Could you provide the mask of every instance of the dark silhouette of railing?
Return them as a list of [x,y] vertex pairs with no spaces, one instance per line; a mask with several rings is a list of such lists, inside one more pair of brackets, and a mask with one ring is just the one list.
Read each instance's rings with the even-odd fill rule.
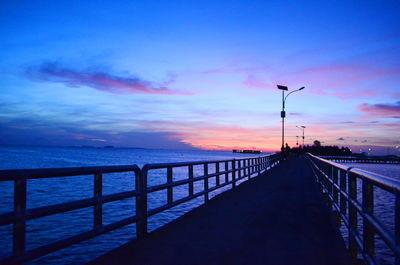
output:
[[[321,189],[335,213],[343,222],[348,230],[348,245],[350,253],[355,261],[359,252],[362,256],[367,264],[377,264],[374,256],[375,248],[375,235],[378,235],[385,243],[393,253],[396,264],[400,264],[400,181],[387,177],[358,169],[344,166],[308,153],[307,155],[317,181],[320,185]],[[377,189],[381,189],[389,193],[394,197],[395,203],[394,207],[395,229],[394,233],[388,229],[378,218],[374,213],[374,194]],[[362,200],[360,203],[357,198],[357,180],[361,181],[362,185],[362,189],[361,194]],[[362,234],[358,228],[358,217],[362,217]]]
[[[14,181],[14,211],[0,215],[0,225],[6,225],[13,224],[13,251],[12,256],[1,259],[0,263],[22,263],[45,255],[80,242],[108,232],[132,223],[136,223],[136,238],[142,238],[148,233],[147,222],[148,217],[203,195],[205,204],[209,199],[209,193],[230,184],[235,189],[238,180],[250,179],[253,175],[258,175],[279,163],[281,156],[278,154],[254,158],[213,161],[190,162],[159,164],[147,164],[141,170],[137,165],[119,166],[85,167],[49,169],[11,170],[0,171],[0,181]],[[80,209],[93,206],[93,228],[89,231],[73,236],[27,251],[26,246],[26,221],[33,219]],[[84,175],[93,175],[93,197],[91,198],[30,209],[26,208],[27,192],[27,180],[32,179],[72,176],[81,176]],[[136,214],[132,216],[107,225],[103,225],[103,216],[102,212],[103,204],[132,197],[136,197]],[[135,190],[128,191],[106,195],[102,195],[102,178],[104,173],[133,172],[135,179]],[[156,208],[148,210],[147,194],[161,190],[167,190],[167,203]],[[156,169],[167,169],[166,183],[154,186],[147,186],[148,172]],[[177,200],[173,199],[173,187],[188,184],[189,196]],[[182,168],[187,167],[187,179],[173,181],[173,168]],[[193,166],[202,165],[204,174],[194,178]],[[204,181],[204,187],[202,191],[194,193],[194,182]],[[209,164],[215,164],[215,173],[208,173]],[[209,178],[215,178],[215,186],[209,187]],[[223,164],[223,170],[220,169]]]
[[382,164],[400,164],[400,158],[386,157],[366,157],[346,156],[319,156],[322,158],[336,162],[341,163],[363,163]]

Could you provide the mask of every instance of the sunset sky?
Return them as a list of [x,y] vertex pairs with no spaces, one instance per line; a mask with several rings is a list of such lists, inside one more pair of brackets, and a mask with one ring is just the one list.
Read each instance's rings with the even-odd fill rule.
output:
[[229,150],[236,148],[278,150],[281,144],[281,91],[277,89],[276,84],[288,85],[290,91],[305,86],[304,90],[288,96],[286,127],[287,142],[293,146],[301,132],[295,125],[306,125],[306,145],[318,139],[324,144],[350,146],[356,151],[371,149],[371,153],[400,153],[400,104],[400,1],[366,0],[360,1],[95,1],[31,1],[5,0],[0,5],[0,144],[59,145],[110,145],[127,147]]

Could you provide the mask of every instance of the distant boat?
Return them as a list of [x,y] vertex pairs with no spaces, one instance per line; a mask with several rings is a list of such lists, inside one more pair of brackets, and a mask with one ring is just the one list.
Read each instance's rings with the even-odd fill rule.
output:
[[114,148],[114,146],[110,145],[105,146],[103,147],[107,149],[108,148]]
[[254,154],[259,154],[263,152],[260,150],[238,150],[234,149],[233,152],[234,153],[239,153]]

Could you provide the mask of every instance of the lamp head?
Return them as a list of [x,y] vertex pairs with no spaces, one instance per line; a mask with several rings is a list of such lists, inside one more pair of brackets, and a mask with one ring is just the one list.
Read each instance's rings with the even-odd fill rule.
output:
[[301,126],[303,129],[307,127],[304,126]]
[[287,86],[277,85],[278,89],[288,91],[288,87]]
[[300,88],[299,91],[304,89],[305,87],[304,86]]

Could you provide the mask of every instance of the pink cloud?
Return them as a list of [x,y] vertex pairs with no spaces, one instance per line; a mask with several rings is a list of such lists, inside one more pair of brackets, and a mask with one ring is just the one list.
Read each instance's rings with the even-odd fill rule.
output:
[[369,104],[365,103],[358,106],[358,109],[363,112],[371,116],[378,117],[387,117],[400,118],[400,101],[398,101],[394,104]]
[[270,83],[266,83],[257,79],[254,75],[250,74],[245,81],[242,82],[244,85],[252,88],[267,89],[276,89],[276,85]]
[[85,86],[93,88],[98,90],[116,94],[135,94],[139,93],[144,94],[175,95],[190,95],[190,93],[170,89],[166,86],[173,81],[171,80],[160,85],[154,83],[137,77],[128,77],[118,76],[103,72],[80,71],[63,67],[56,63],[45,63],[38,67],[31,67],[26,69],[26,75],[31,79],[44,82],[50,82],[63,83],[69,86],[76,87]]

